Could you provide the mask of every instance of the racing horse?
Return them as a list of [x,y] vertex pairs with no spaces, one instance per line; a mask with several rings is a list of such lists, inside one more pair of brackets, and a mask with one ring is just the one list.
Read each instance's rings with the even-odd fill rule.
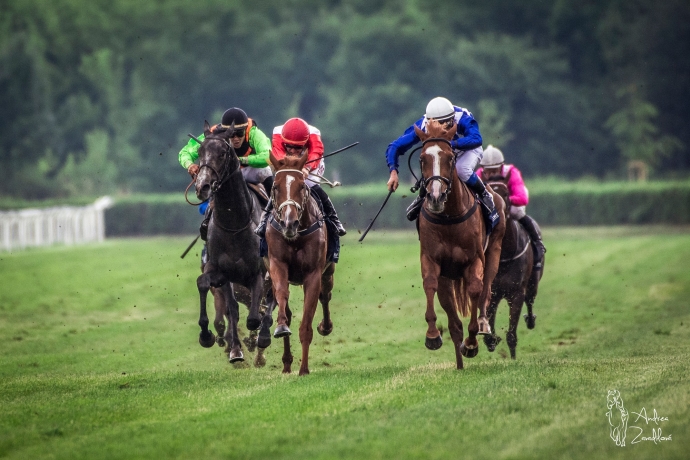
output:
[[[534,329],[536,317],[533,313],[533,307],[543,270],[534,270],[534,255],[530,238],[525,229],[506,212],[506,230],[502,242],[501,255],[498,272],[493,282],[491,298],[488,310],[489,321],[493,334],[484,336],[484,341],[489,351],[493,352],[501,339],[495,332],[494,324],[498,305],[504,297],[510,306],[509,320],[509,326],[506,337],[512,360],[516,358],[516,348],[518,340],[517,329],[523,304],[527,304],[528,310],[525,319],[528,329]],[[493,190],[501,196],[506,204],[506,208],[510,210],[510,200],[508,188],[504,182],[498,181],[487,181]]]
[[[279,160],[270,153],[270,162],[276,169],[272,196],[274,207],[266,233],[266,241],[268,248],[267,263],[273,286],[273,293],[278,306],[277,324],[273,336],[277,338],[283,337],[284,346],[283,363],[283,373],[290,373],[293,359],[290,348],[290,326],[292,315],[288,305],[289,293],[289,284],[302,285],[304,294],[304,309],[299,331],[299,337],[302,349],[302,357],[299,372],[300,376],[309,374],[308,359],[309,349],[313,336],[312,324],[318,301],[322,304],[323,318],[316,330],[325,337],[333,331],[333,324],[330,318],[329,304],[334,281],[335,263],[327,261],[327,229],[322,211],[311,193],[303,175],[302,170],[307,160],[307,154],[300,157],[287,156]],[[272,310],[275,305],[269,305],[259,335],[260,344],[272,321]]]
[[199,148],[199,172],[195,181],[196,197],[203,201],[213,198],[214,208],[208,227],[207,244],[208,260],[203,267],[203,272],[197,279],[197,285],[200,296],[200,310],[199,325],[201,329],[198,343],[207,348],[212,347],[215,342],[214,334],[208,328],[209,321],[206,304],[208,291],[212,287],[221,294],[225,304],[224,309],[230,323],[223,338],[229,345],[228,360],[232,363],[244,360],[237,328],[239,317],[239,306],[235,296],[233,284],[243,286],[250,292],[249,309],[246,324],[250,331],[258,329],[261,323],[259,308],[264,286],[264,272],[263,263],[259,255],[259,239],[252,230],[259,221],[261,210],[256,198],[250,191],[241,173],[239,159],[229,140],[235,125],[220,133],[211,133],[209,123],[204,123],[204,139]]
[[[459,179],[455,169],[456,157],[450,142],[456,132],[457,125],[446,131],[438,122],[432,120],[427,124],[427,133],[415,126],[415,132],[422,142],[420,157],[421,176],[420,184],[427,191],[418,222],[423,286],[426,296],[426,311],[425,318],[428,324],[425,343],[427,349],[436,350],[442,346],[441,334],[436,324],[437,317],[434,308],[434,299],[437,293],[440,304],[448,316],[448,327],[455,349],[457,369],[463,369],[463,356],[471,358],[478,354],[477,335],[491,334],[490,326],[486,316],[486,307],[489,301],[491,284],[498,270],[501,242],[505,229],[504,202],[492,191],[500,219],[495,228],[489,233],[476,197]],[[463,327],[458,311],[464,316],[471,314],[467,338],[463,339]]]

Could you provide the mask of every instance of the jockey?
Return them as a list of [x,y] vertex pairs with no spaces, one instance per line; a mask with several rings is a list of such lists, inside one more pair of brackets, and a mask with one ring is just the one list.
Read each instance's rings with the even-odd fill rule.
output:
[[[425,115],[406,130],[403,135],[389,145],[386,154],[386,158],[390,173],[390,177],[387,184],[389,191],[395,191],[399,185],[398,174],[398,157],[406,153],[409,149],[420,141],[414,130],[414,124],[425,132],[428,120],[435,119],[448,129],[457,124],[457,133],[451,141],[451,145],[456,155],[456,171],[460,180],[466,184],[479,198],[486,217],[492,228],[498,223],[499,217],[494,204],[492,195],[487,191],[483,183],[474,171],[482,157],[482,139],[477,122],[471,113],[465,109],[454,105],[447,99],[441,97],[437,97],[428,102]],[[407,209],[407,220],[414,221],[418,217],[426,191],[422,186],[419,195]]]
[[[328,196],[319,184],[319,177],[325,172],[325,164],[323,159],[324,149],[319,130],[313,126],[309,125],[303,120],[299,118],[292,118],[286,121],[284,125],[275,127],[273,131],[272,142],[272,151],[274,156],[279,159],[287,155],[301,156],[306,152],[308,160],[304,167],[303,172],[307,185],[319,197],[326,217],[335,227],[339,236],[344,236],[346,231],[339,219],[332,203]],[[268,218],[273,208],[272,199],[268,204],[262,216],[261,221],[254,233],[264,238]]]
[[[270,140],[258,127],[255,121],[247,116],[241,108],[230,108],[224,112],[220,123],[211,127],[211,133],[218,133],[227,130],[234,122],[234,131],[230,139],[232,145],[239,159],[244,180],[251,183],[262,183],[269,195],[273,184],[273,174],[268,163],[270,151]],[[198,158],[199,145],[194,139],[190,139],[180,152],[178,156],[181,166],[185,168],[194,179],[199,171],[199,166],[194,163]],[[200,228],[201,238],[205,240],[212,207],[211,205]],[[198,136],[199,141],[204,141],[204,134]]]
[[540,269],[542,257],[546,251],[538,225],[526,212],[526,206],[529,200],[528,191],[524,183],[521,173],[518,168],[511,164],[505,164],[503,152],[490,144],[486,149],[480,164],[482,168],[477,169],[476,174],[485,181],[501,181],[507,185],[511,205],[509,211],[511,217],[520,223],[530,236],[536,253],[535,267]]

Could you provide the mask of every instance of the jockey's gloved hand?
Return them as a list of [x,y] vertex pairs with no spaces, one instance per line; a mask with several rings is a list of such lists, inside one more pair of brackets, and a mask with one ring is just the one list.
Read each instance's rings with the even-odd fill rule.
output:
[[188,172],[192,178],[195,178],[198,173],[200,168],[199,167],[197,164],[193,164],[189,166],[188,171]]
[[242,165],[248,165],[249,161],[248,162],[248,157],[241,156],[243,157],[239,157],[239,163]]

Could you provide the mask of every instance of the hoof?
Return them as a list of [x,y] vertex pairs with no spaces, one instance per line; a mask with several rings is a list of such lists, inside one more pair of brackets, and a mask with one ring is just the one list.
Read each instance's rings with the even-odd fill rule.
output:
[[251,331],[254,331],[260,328],[261,324],[261,318],[259,317],[254,318],[252,317],[248,317],[246,323],[247,329]]
[[289,336],[291,335],[291,332],[287,325],[279,325],[275,328],[273,336],[275,338],[279,338]]
[[502,339],[501,338],[500,336],[492,335],[488,335],[484,336],[484,342],[487,347],[488,351],[493,352]]
[[432,338],[426,337],[425,344],[426,348],[430,350],[437,350],[441,348],[443,342],[441,337],[440,335],[436,338]]
[[528,329],[534,329],[536,321],[536,315],[529,315],[525,314],[524,317],[526,324]]
[[217,336],[215,340],[216,344],[220,347],[225,347],[226,343],[223,337],[221,336]]
[[329,322],[329,327],[330,328],[326,329],[323,327],[323,321],[321,321],[317,327],[317,330],[321,336],[327,336],[332,333],[333,329],[333,325],[332,322]]
[[228,358],[229,363],[233,363],[240,362],[244,361],[244,357],[242,352],[241,350],[237,351],[238,352],[232,351],[230,352]]
[[266,333],[264,334],[260,331],[257,341],[257,345],[260,349],[264,349],[271,345],[271,340],[270,331],[266,329]]
[[213,333],[209,331],[208,330],[206,334],[204,334],[203,330],[201,333],[200,331],[199,341],[200,345],[205,348],[209,348],[213,346],[215,343],[215,337]]
[[476,345],[471,347],[467,346],[464,342],[460,345],[460,351],[463,357],[472,358],[477,356],[478,352],[479,351],[477,346]]
[[478,321],[478,329],[479,327],[477,334],[480,335],[492,335],[491,328],[488,321],[484,318],[479,318]]

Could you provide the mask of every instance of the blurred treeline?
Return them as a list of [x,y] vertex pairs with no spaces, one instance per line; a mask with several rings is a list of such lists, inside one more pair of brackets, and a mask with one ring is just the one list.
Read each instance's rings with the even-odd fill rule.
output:
[[321,129],[328,151],[358,140],[362,145],[328,161],[328,170],[347,183],[387,180],[384,152],[389,143],[422,114],[428,100],[440,94],[475,113],[486,142],[502,147],[510,162],[518,164],[526,176],[540,175],[621,177],[628,159],[643,160],[663,176],[690,169],[690,133],[685,127],[690,114],[690,5],[687,0],[554,0],[490,0],[482,2],[467,0],[293,0],[242,2],[227,0],[0,0],[0,194],[35,198],[120,191],[169,191],[182,189],[190,179],[177,162],[177,152],[188,139],[186,133],[200,133],[204,119],[217,123],[224,109],[235,105],[244,108],[266,133],[289,117],[300,116]]

